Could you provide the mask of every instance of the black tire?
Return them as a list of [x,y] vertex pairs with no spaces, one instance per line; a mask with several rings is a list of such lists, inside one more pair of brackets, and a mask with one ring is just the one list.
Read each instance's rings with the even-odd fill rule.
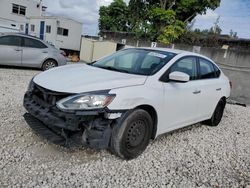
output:
[[45,61],[42,66],[42,70],[45,71],[58,66],[58,65],[56,61],[52,59],[49,59]]
[[147,111],[140,109],[136,109],[130,112],[127,112],[113,128],[111,140],[111,151],[121,158],[129,160],[137,157],[138,156],[145,150],[149,143],[152,134],[153,126],[153,122],[151,117]]
[[221,120],[223,116],[226,103],[223,99],[219,99],[221,100],[219,101],[211,118],[211,119],[204,121],[203,124],[210,126],[218,126],[221,121]]

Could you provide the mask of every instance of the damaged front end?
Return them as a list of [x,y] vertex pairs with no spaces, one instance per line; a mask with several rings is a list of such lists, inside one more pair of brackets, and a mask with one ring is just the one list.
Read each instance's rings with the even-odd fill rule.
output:
[[70,96],[72,94],[51,91],[41,87],[33,83],[32,88],[30,87],[26,93],[23,102],[24,106],[29,113],[25,114],[24,117],[26,121],[33,130],[38,134],[44,137],[51,142],[60,145],[69,147],[76,146],[80,146],[84,145],[93,148],[97,149],[101,149],[108,148],[112,131],[112,128],[116,121],[125,111],[121,111],[117,112],[111,111],[107,108],[88,110],[72,110],[67,112],[60,110],[57,106],[57,102]]

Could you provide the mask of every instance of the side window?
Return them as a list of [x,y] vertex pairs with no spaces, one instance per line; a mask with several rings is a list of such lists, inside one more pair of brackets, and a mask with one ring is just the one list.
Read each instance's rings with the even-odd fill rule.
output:
[[197,79],[197,73],[196,58],[194,57],[188,57],[184,58],[178,61],[174,64],[172,66],[170,69],[170,73],[174,72],[176,71],[185,73],[189,75],[190,76],[190,80],[194,80]]
[[48,47],[41,42],[37,40],[29,38],[23,38],[24,40],[23,45],[24,47],[35,48],[46,48]]
[[17,36],[2,36],[4,37],[0,37],[0,45],[17,46],[20,46],[21,44],[21,38]]
[[206,79],[215,78],[217,77],[214,69],[214,65],[212,63],[205,59],[201,58],[200,57],[199,63],[200,61],[199,65],[200,63],[200,79]]

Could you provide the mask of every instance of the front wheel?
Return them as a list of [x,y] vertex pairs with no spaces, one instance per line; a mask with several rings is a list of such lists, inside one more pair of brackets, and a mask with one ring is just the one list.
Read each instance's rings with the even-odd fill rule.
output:
[[220,100],[217,105],[215,110],[211,118],[212,119],[207,120],[203,122],[206,125],[212,126],[216,126],[220,123],[223,116],[224,111],[226,103],[224,100],[220,99]]
[[50,59],[48,60],[47,60],[43,63],[42,70],[45,71],[55,67],[57,67],[57,62],[54,60]]
[[151,117],[147,111],[140,109],[136,109],[127,114],[114,126],[111,139],[111,150],[117,155],[122,158],[127,160],[135,158],[138,156],[145,150],[149,143],[151,136],[153,128],[153,122]]

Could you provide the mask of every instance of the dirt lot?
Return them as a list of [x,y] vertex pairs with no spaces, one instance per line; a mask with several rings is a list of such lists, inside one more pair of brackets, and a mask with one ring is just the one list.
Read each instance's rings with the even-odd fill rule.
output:
[[207,127],[199,124],[191,126],[187,128],[164,135],[152,142],[144,153],[139,158],[129,161],[124,161],[106,151],[96,151],[84,148],[80,149],[72,150],[67,149],[48,143],[33,133],[24,120],[22,116],[25,112],[22,106],[22,100],[24,93],[31,78],[40,71],[9,68],[0,68],[0,180],[0,187],[112,187],[243,187],[250,186],[250,108],[228,105],[222,122],[218,127]]

